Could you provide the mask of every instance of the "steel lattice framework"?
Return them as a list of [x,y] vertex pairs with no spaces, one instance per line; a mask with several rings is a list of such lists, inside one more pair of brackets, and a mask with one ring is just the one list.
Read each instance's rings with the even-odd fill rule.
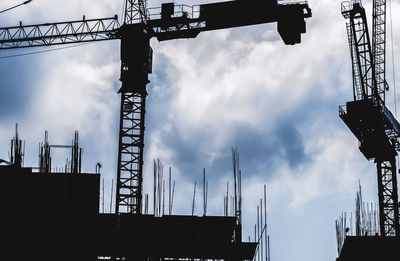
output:
[[379,210],[380,220],[384,220],[380,223],[380,230],[383,235],[388,236],[394,236],[398,235],[399,212],[398,203],[397,183],[396,170],[396,164],[394,156],[391,160],[381,160],[377,159],[378,187],[378,192],[379,202],[383,202],[379,206]]
[[360,150],[368,160],[374,159],[377,167],[378,193],[380,216],[380,232],[382,236],[400,236],[399,209],[397,186],[396,159],[397,153],[400,149],[399,145],[400,133],[400,124],[385,105],[385,92],[387,88],[385,78],[385,28],[386,0],[374,0],[372,48],[371,46],[365,11],[359,0],[342,3],[342,15],[349,20],[346,25],[349,42],[352,63],[353,89],[354,101],[347,103],[346,108],[340,106],[339,115],[353,133],[359,139]]
[[376,83],[376,87],[379,93],[383,94],[383,100],[385,100],[385,89],[387,89],[387,84],[385,78],[385,68],[386,40],[386,0],[373,0],[373,19],[372,42],[372,49],[374,69],[374,74]]
[[353,92],[355,95],[356,100],[364,100],[372,97],[375,92],[373,81],[372,58],[371,48],[369,40],[369,36],[367,28],[365,11],[360,7],[352,8],[353,12],[348,12],[346,7],[342,6],[342,11],[349,20],[347,24],[347,29],[350,46],[352,61],[354,81],[354,88]]
[[[376,70],[377,67],[382,68],[382,64],[375,65],[376,56],[373,51],[378,49],[375,45],[370,43],[370,38],[365,11],[360,2],[355,4],[348,2],[344,2],[342,5],[342,13],[345,18],[349,20],[346,24],[352,62],[353,78],[353,88],[354,100],[375,99],[375,102],[383,104],[384,100],[384,88],[380,88],[377,79],[382,74],[382,69]],[[376,76],[376,72],[379,72],[378,76]]]
[[110,18],[92,19],[85,19],[74,21],[55,23],[48,23],[36,25],[22,25],[22,23],[18,26],[4,28],[0,28],[0,49],[6,49],[54,45],[76,43],[109,40],[115,39],[115,33],[120,26],[118,21],[118,17],[116,16]]
[[[116,206],[116,213],[142,214],[142,208],[143,159],[144,149],[145,109],[145,103],[147,94],[146,87],[148,83],[148,73],[151,73],[151,63],[148,64],[151,54],[151,49],[149,43],[150,37],[145,25],[147,21],[146,8],[146,1],[136,0],[125,0],[125,6],[124,23],[121,32],[121,78],[122,86],[120,90],[121,96],[120,123],[117,177]],[[131,38],[138,35],[138,39]]]
[[358,66],[358,63],[356,51],[356,47],[353,35],[353,29],[351,24],[350,23],[346,23],[346,27],[347,31],[351,57],[352,66],[353,90],[353,99],[356,100],[360,100],[365,96],[366,96],[363,86],[363,84],[360,70]]
[[142,23],[146,23],[148,19],[147,16],[147,1],[145,0],[125,0],[125,4],[124,23],[127,24]]
[[119,164],[118,173],[118,194],[117,198],[118,202],[117,213],[125,212],[128,213],[141,213],[142,201],[142,177],[143,159],[144,137],[145,108],[146,94],[142,94],[130,92],[123,92],[121,95],[121,111],[120,126],[121,134],[119,137],[119,156],[118,160]]

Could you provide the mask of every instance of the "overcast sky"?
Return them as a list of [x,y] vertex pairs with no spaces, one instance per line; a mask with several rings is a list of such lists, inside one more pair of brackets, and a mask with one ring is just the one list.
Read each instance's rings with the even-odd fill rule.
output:
[[[373,162],[368,162],[359,151],[356,140],[338,116],[338,107],[352,98],[350,58],[344,19],[340,12],[340,0],[309,0],[314,16],[307,20],[307,34],[302,35],[302,44],[293,46],[284,45],[276,29],[276,24],[271,24],[202,33],[195,39],[159,43],[153,39],[153,70],[148,87],[147,117],[145,139],[144,192],[152,194],[153,159],[159,158],[163,162],[165,171],[170,165],[176,184],[174,214],[191,214],[193,183],[201,184],[203,167],[209,181],[208,215],[223,215],[223,198],[227,181],[232,185],[231,146],[239,149],[244,203],[244,238],[253,234],[257,205],[263,194],[263,184],[267,184],[269,229],[271,244],[272,260],[283,261],[335,260],[337,256],[334,222],[343,211],[353,211],[358,180],[362,183],[364,200],[377,202],[376,170]],[[119,113],[119,41],[107,41],[57,51],[0,60],[0,158],[8,159],[9,141],[14,136],[14,125],[18,122],[20,135],[26,142],[25,166],[38,166],[38,143],[44,140],[44,131],[48,129],[50,144],[70,144],[75,130],[80,130],[80,144],[84,149],[83,170],[94,173],[96,163],[101,162],[106,191],[110,191],[111,181],[116,178]],[[16,25],[21,21],[25,24],[77,20],[85,14],[87,18],[109,17],[121,14],[122,0],[107,1],[103,0],[35,0],[30,4],[0,15],[0,27]],[[394,114],[391,41],[388,37],[387,57],[388,81],[392,87],[388,94],[388,105]],[[395,64],[399,56],[400,19],[393,19]],[[9,51],[0,50],[0,57],[6,56],[49,49],[21,49]],[[56,151],[53,166],[63,167],[67,154]],[[16,0],[1,0],[0,10],[20,3]],[[393,17],[400,17],[399,1],[392,0]],[[201,191],[196,200],[196,214],[202,215]],[[199,4],[213,1],[185,0],[185,4]],[[370,19],[371,1],[364,1]],[[150,1],[148,7],[159,6],[161,1]],[[106,195],[106,212],[109,205],[109,195]]]

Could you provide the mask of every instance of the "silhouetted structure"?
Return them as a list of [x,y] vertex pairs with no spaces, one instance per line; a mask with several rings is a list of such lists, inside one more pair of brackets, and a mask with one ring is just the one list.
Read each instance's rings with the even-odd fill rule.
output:
[[342,13],[345,18],[350,20],[347,24],[347,31],[349,40],[353,74],[353,92],[354,100],[339,108],[339,114],[341,118],[359,141],[359,149],[368,160],[374,159],[377,167],[380,232],[382,236],[400,236],[399,211],[395,157],[400,149],[399,139],[400,135],[400,124],[385,105],[385,92],[388,88],[385,78],[385,43],[386,1],[378,0],[373,0],[373,27],[372,48],[370,41],[365,11],[359,0],[342,3]]
[[400,244],[400,237],[391,237],[369,236],[348,236],[345,240],[342,250],[339,256],[336,261],[377,261],[398,260],[398,248]]
[[[119,139],[115,215],[106,216],[96,215],[88,220],[82,217],[76,222],[68,216],[65,226],[69,228],[58,236],[72,242],[71,253],[79,253],[80,257],[100,255],[96,247],[84,249],[85,242],[104,247],[109,246],[111,250],[103,254],[113,258],[137,259],[148,258],[155,259],[167,257],[194,258],[220,258],[230,260],[251,259],[254,254],[255,244],[242,243],[240,213],[237,218],[225,217],[168,217],[160,219],[143,215],[142,205],[143,159],[145,120],[146,87],[149,82],[148,76],[152,71],[152,50],[149,39],[155,37],[160,41],[185,38],[195,38],[200,32],[249,25],[277,22],[277,29],[285,44],[293,45],[301,42],[301,34],[306,32],[305,18],[311,17],[311,11],[306,1],[296,3],[278,4],[276,0],[230,1],[193,6],[177,5],[171,2],[162,4],[161,8],[148,9],[145,0],[125,0],[123,24],[119,25],[117,16],[99,19],[85,19],[75,21],[34,25],[0,28],[0,49],[18,48],[121,39],[121,70],[120,79],[122,85],[119,91],[121,97]],[[41,153],[40,173],[35,178],[50,172],[50,146],[45,139]],[[100,232],[92,226],[101,224],[102,231],[110,231],[104,242],[99,242],[100,235],[94,238],[89,236]],[[81,158],[73,146],[72,172],[80,172],[80,165],[75,162]],[[242,199],[235,199],[235,211],[241,210],[237,203]],[[174,232],[188,239],[175,238]],[[156,234],[152,228],[160,226]],[[71,237],[77,237],[79,243],[75,242]],[[163,249],[164,243],[168,248],[166,253]],[[221,237],[214,233],[220,231]],[[49,237],[56,237],[53,232]],[[150,236],[145,237],[144,232]]]
[[149,82],[148,74],[152,73],[152,50],[150,46],[150,39],[154,37],[161,41],[184,38],[195,38],[200,32],[242,26],[274,22],[278,23],[277,29],[285,43],[293,45],[301,42],[301,34],[306,32],[305,18],[311,17],[311,11],[306,2],[285,4],[278,4],[276,0],[263,1],[259,0],[249,1],[231,1],[194,6],[176,5],[172,2],[162,4],[161,8],[155,8],[147,9],[147,4],[145,0],[125,0],[123,25],[119,26],[117,17],[97,19],[85,19],[78,21],[22,26],[0,28],[0,49],[19,48],[94,41],[121,39],[121,74],[120,78],[122,85],[119,91],[121,95],[120,122],[116,197],[117,195],[116,213],[123,213],[142,214],[142,178],[145,119],[146,86]]
[[379,235],[379,213],[377,204],[369,203],[363,201],[362,195],[361,184],[359,184],[359,189],[356,195],[356,204],[354,213],[350,212],[349,216],[347,212],[342,213],[339,219],[335,221],[336,231],[337,246],[338,254],[340,254],[345,241],[346,237],[350,236],[354,236],[358,237],[363,236],[374,236]]
[[51,145],[48,140],[48,133],[49,132],[45,131],[45,139],[43,143],[40,143],[39,150],[39,172],[44,173],[48,173],[52,172],[51,169],[51,148],[58,148],[71,149],[71,160],[67,160],[64,170],[67,173],[81,173],[81,166],[82,148],[79,147],[79,135],[78,131],[75,131],[74,139],[71,145]]
[[25,150],[24,143],[19,138],[18,129],[18,125],[16,124],[15,132],[15,136],[11,141],[11,151],[10,160],[11,164],[15,166],[20,167],[22,166],[24,154],[24,148]]
[[[341,7],[342,15],[350,22],[346,23],[352,63],[353,87],[353,101],[347,102],[346,106],[339,107],[339,114],[341,118],[359,141],[359,149],[368,160],[374,159],[377,167],[379,212],[379,218],[377,218],[372,203],[366,211],[361,194],[361,186],[357,195],[355,220],[355,231],[352,230],[352,216],[350,222],[346,225],[346,215],[336,222],[337,239],[339,255],[336,261],[352,261],[399,260],[398,248],[400,244],[399,205],[398,199],[396,157],[399,150],[400,124],[385,105],[385,91],[389,88],[385,78],[386,11],[386,0],[373,0],[373,17],[372,46],[370,39],[365,11],[360,0],[353,0],[349,2],[344,2]],[[379,219],[379,229],[375,226]],[[356,236],[349,235],[355,232]]]
[[[110,214],[99,213],[100,174],[68,172],[42,172],[39,167],[37,173],[31,168],[25,168],[15,164],[0,165],[0,175],[2,179],[2,188],[0,192],[0,204],[5,209],[1,225],[2,236],[4,240],[2,254],[6,256],[13,256],[17,260],[135,260],[162,260],[166,258],[183,259],[189,258],[196,259],[252,260],[258,243],[244,243],[241,239],[241,224],[236,216],[180,216],[168,215],[158,216],[152,215]],[[74,141],[71,151],[75,151],[77,147],[77,131]],[[17,253],[13,252],[16,246],[21,246],[24,250]],[[46,131],[45,141],[48,145],[48,136]]]
[[[377,167],[379,211],[379,218],[376,217],[375,211],[372,205],[365,212],[365,207],[362,201],[361,190],[357,193],[355,223],[355,237],[347,234],[354,234],[352,226],[352,217],[350,217],[350,223],[346,225],[346,214],[336,223],[336,227],[339,256],[336,261],[346,261],[399,260],[398,248],[400,244],[399,205],[398,199],[396,158],[397,153],[400,149],[400,124],[385,105],[385,93],[389,88],[385,78],[386,13],[386,0],[373,0],[372,45],[370,39],[365,11],[360,0],[353,0],[342,4],[342,14],[350,22],[346,23],[351,56],[353,79],[353,101],[347,102],[346,106],[339,107],[339,115],[359,141],[359,149],[368,160],[374,159]],[[375,225],[379,221],[379,230]]]

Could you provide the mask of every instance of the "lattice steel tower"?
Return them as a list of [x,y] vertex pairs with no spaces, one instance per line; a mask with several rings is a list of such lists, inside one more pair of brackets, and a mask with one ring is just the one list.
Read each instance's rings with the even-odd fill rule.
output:
[[150,38],[147,26],[146,1],[142,0],[125,0],[124,24],[122,25],[119,33],[121,38],[121,72],[120,79],[122,86],[120,90],[121,96],[120,123],[117,178],[116,205],[115,213],[122,213],[141,214],[142,210],[143,154],[144,146],[145,114],[145,106],[147,93],[146,87],[149,82],[148,75],[151,71],[151,67],[152,53],[150,45]]
[[385,40],[386,2],[382,0],[373,0],[373,33],[371,46],[365,11],[360,0],[342,3],[342,14],[348,20],[347,29],[352,63],[353,85],[353,96],[354,100],[339,108],[339,115],[359,141],[359,149],[368,160],[374,159],[377,168],[378,194],[380,217],[380,232],[382,236],[400,236],[399,217],[399,207],[397,186],[396,161],[397,152],[400,148],[399,140],[400,136],[400,124],[385,105],[385,90],[389,90],[385,78]]

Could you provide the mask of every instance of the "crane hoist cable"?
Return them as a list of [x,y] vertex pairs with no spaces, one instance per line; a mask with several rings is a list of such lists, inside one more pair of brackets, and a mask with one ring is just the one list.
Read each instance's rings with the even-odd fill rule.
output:
[[392,75],[393,79],[394,97],[395,115],[396,119],[397,117],[397,103],[396,86],[396,82],[395,67],[394,50],[394,46],[393,41],[394,43],[393,36],[393,32],[392,13],[392,1],[390,0],[389,3],[390,18],[389,16],[390,24],[391,42],[391,47],[392,65]]
[[[396,83],[395,67],[394,50],[394,46],[393,31],[392,12],[392,2],[393,1],[389,0],[389,9],[390,17],[389,15],[390,24],[391,44],[392,72],[393,89],[394,91],[393,96],[394,94],[394,103],[395,113],[395,117],[398,118],[397,107],[397,102]],[[397,159],[397,165],[400,166],[400,159],[398,156]]]
[[29,0],[25,1],[22,3],[11,7],[3,10],[1,11],[0,12],[0,13],[4,13],[5,12],[13,9],[18,7],[22,5],[25,5],[33,1],[34,0]]
[[85,45],[92,44],[93,44],[93,42],[89,42],[87,43],[83,43],[70,46],[63,47],[50,49],[46,50],[33,52],[27,53],[18,54],[5,56],[0,56],[0,59],[3,59],[16,57],[32,55],[37,54],[45,53],[49,52],[62,50],[65,49],[73,48]]

